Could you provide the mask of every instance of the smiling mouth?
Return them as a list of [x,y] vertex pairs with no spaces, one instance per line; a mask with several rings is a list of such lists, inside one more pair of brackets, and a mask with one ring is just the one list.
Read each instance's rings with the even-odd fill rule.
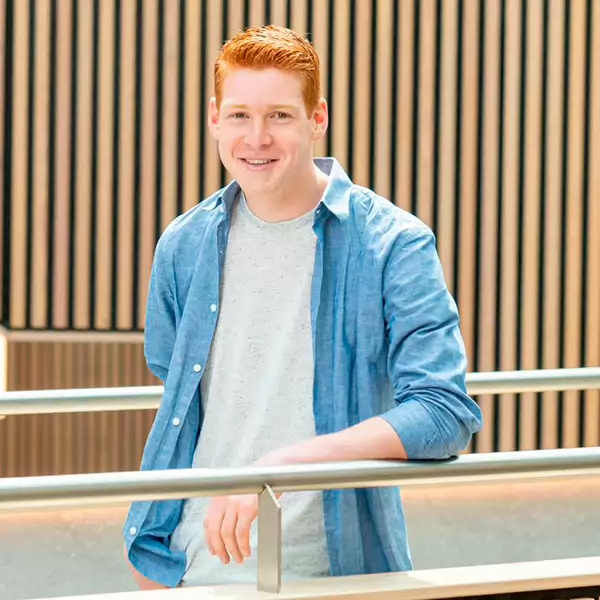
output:
[[260,166],[270,164],[275,162],[279,159],[248,159],[242,158],[239,160],[241,160],[246,163],[253,166]]

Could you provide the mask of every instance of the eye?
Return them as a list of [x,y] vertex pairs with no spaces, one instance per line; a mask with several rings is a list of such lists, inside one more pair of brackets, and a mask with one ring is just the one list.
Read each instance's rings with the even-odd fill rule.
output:
[[277,119],[275,120],[284,120],[292,118],[290,117],[292,116],[288,113],[280,111],[276,111],[273,116]]
[[243,112],[235,112],[230,114],[229,114],[228,118],[235,120],[238,120],[243,119],[247,117],[247,114]]

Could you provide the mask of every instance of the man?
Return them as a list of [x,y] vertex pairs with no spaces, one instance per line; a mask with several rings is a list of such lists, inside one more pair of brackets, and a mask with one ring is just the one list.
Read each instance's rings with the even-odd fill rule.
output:
[[[214,468],[375,459],[444,458],[463,450],[481,425],[481,412],[465,391],[466,360],[456,307],[446,288],[432,233],[422,222],[369,190],[354,185],[334,159],[313,160],[313,144],[324,136],[328,123],[327,103],[319,96],[319,58],[308,41],[287,28],[265,27],[245,31],[225,44],[215,64],[215,96],[209,105],[209,127],[234,182],[175,220],[162,235],[156,249],[148,298],[145,349],[148,366],[165,384],[164,396],[145,449],[141,469]],[[125,528],[127,554],[141,589],[251,581],[256,577],[256,495],[174,501],[133,503]],[[412,568],[398,489],[382,488],[283,494],[284,579],[407,570]]]

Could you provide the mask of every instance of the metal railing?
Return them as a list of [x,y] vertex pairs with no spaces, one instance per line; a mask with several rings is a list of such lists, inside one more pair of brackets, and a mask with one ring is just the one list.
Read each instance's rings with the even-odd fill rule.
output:
[[[10,392],[0,393],[0,415],[51,414],[62,413],[137,410],[158,408],[163,392],[163,386],[132,387]],[[589,367],[585,368],[511,371],[467,374],[467,390],[470,395],[557,391],[600,389],[600,367]]]
[[239,494],[259,494],[258,586],[261,591],[279,592],[281,581],[281,508],[273,494],[293,491],[440,484],[467,482],[600,475],[600,447],[562,450],[545,450],[467,455],[443,461],[367,461],[296,465],[280,467],[232,469],[195,469],[10,478],[0,479],[0,509],[25,509],[71,505],[83,506],[112,504],[125,501],[181,499],[194,497]]

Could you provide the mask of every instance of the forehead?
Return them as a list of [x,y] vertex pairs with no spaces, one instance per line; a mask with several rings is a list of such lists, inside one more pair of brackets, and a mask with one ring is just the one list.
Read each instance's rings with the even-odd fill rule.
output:
[[221,92],[221,103],[223,107],[239,105],[254,107],[278,105],[288,105],[302,107],[304,103],[301,77],[297,74],[283,71],[278,69],[247,69],[232,69],[224,79]]

